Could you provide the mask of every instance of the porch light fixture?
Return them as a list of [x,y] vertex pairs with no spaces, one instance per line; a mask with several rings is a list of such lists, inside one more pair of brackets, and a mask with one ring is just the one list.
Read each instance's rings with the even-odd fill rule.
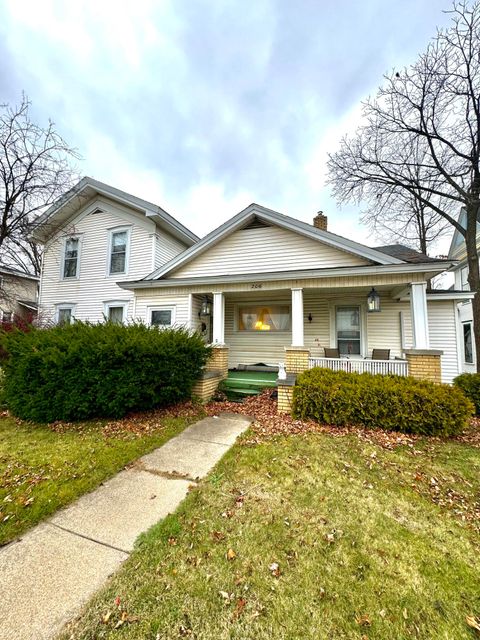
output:
[[380,297],[377,291],[373,287],[367,297],[367,310],[369,313],[374,312],[381,312],[380,303]]
[[209,301],[207,296],[203,299],[199,313],[199,317],[206,316],[210,316],[211,314],[211,305]]

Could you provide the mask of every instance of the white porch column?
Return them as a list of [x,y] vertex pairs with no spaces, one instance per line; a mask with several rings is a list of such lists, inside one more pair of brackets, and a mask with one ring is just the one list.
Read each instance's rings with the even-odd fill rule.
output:
[[225,324],[224,319],[225,303],[224,294],[220,292],[221,293],[213,293],[213,334],[212,343],[215,345],[225,345],[225,337],[224,332]]
[[303,290],[302,288],[292,288],[292,347],[304,347],[304,333]]
[[426,293],[427,282],[416,282],[410,284],[410,303],[412,320],[413,344],[413,349],[429,349],[429,332]]

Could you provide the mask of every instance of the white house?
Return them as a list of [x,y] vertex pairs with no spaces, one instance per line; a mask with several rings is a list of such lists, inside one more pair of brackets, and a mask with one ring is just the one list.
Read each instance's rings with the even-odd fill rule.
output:
[[[225,369],[260,363],[274,366],[285,360],[291,373],[316,364],[350,370],[409,374],[450,382],[461,370],[461,344],[456,305],[472,296],[469,292],[428,292],[426,281],[452,266],[452,260],[434,260],[400,245],[372,248],[327,231],[327,218],[320,213],[311,225],[253,203],[201,240],[157,206],[87,178],[43,216],[35,237],[46,244],[39,297],[41,308],[62,322],[74,317],[98,322],[105,317],[126,321],[134,319],[161,326],[182,325],[201,333],[216,347],[214,360],[225,376]],[[384,350],[382,361],[378,359],[378,349]]]
[[[460,352],[461,358],[461,370],[465,372],[476,372],[476,352],[473,331],[473,316],[471,299],[459,301],[457,306],[461,346]],[[454,274],[454,289],[458,291],[470,292],[470,287],[468,281],[468,270],[465,241],[463,236],[456,229],[452,238],[448,256],[448,259],[454,261],[454,265],[451,269]],[[465,210],[461,210],[458,221],[465,229],[466,223],[466,214]],[[480,251],[480,223],[477,227],[477,247]]]

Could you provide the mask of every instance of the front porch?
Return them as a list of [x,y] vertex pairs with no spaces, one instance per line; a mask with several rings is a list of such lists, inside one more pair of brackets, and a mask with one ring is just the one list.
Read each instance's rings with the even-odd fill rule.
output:
[[[309,287],[261,291],[257,289],[247,292],[217,292],[209,299],[212,305],[211,342],[215,347],[224,347],[228,355],[228,369],[234,369],[244,365],[263,365],[277,367],[284,362],[288,373],[296,373],[309,367],[318,366],[353,372],[367,372],[378,374],[409,375],[407,351],[438,349],[441,338],[435,325],[432,337],[428,320],[426,282],[407,284],[401,287],[378,285],[375,289],[380,296],[380,311],[368,312],[367,298],[373,287],[363,286],[343,288],[321,288]],[[388,352],[388,357],[372,360],[372,356],[380,349]],[[328,357],[327,350],[337,349],[339,357]]]

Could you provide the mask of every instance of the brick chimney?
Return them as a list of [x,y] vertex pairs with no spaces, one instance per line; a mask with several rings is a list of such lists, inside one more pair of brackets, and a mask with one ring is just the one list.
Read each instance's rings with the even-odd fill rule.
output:
[[327,231],[328,221],[328,217],[323,214],[323,211],[319,211],[313,220],[313,226],[317,228],[322,230]]

